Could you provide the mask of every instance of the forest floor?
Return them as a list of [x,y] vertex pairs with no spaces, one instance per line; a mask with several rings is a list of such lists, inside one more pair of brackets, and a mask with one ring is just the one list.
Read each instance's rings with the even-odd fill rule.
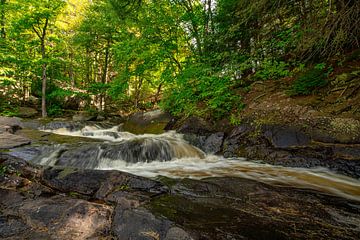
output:
[[251,89],[248,93],[244,93],[244,102],[246,106],[240,115],[247,116],[258,113],[265,112],[273,117],[276,116],[280,122],[291,122],[297,119],[293,118],[320,117],[332,116],[332,117],[360,119],[360,62],[351,62],[348,66],[335,69],[329,77],[327,86],[317,90],[315,94],[304,96],[294,96],[290,97],[287,93],[293,79],[290,78],[277,81],[259,81],[252,84]]

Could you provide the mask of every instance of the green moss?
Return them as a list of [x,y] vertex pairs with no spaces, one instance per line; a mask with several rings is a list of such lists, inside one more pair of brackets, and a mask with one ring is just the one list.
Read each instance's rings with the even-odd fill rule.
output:
[[0,176],[6,175],[5,174],[7,171],[7,166],[1,165],[0,166]]
[[153,134],[159,134],[164,133],[164,129],[167,124],[168,123],[159,122],[161,123],[152,123],[144,125],[137,124],[130,122],[126,122],[123,127],[125,131],[130,132],[136,134],[142,134],[146,133]]
[[79,198],[81,195],[79,193],[75,192],[69,192],[69,194],[68,192],[69,196],[76,198]]
[[75,168],[65,167],[67,168],[65,168],[59,173],[57,178],[60,179],[62,179],[71,174],[77,171]]
[[177,180],[175,179],[164,176],[159,176],[155,179],[158,181],[169,187],[170,187],[174,186],[177,182]]
[[127,185],[118,185],[120,186],[117,186],[114,188],[114,192],[119,191],[126,191],[130,190],[130,187]]

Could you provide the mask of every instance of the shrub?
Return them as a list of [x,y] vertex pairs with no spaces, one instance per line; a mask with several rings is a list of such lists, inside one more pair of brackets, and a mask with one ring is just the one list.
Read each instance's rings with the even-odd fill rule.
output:
[[329,73],[325,71],[325,66],[321,65],[323,64],[319,64],[314,68],[309,70],[300,75],[293,83],[288,92],[289,96],[304,95],[308,95],[312,93],[317,89],[323,87],[327,84],[327,80],[326,79]]

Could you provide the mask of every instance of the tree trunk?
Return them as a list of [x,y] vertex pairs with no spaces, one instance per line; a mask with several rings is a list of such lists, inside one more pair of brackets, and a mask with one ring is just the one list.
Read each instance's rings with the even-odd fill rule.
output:
[[47,78],[46,74],[47,64],[44,63],[42,66],[42,97],[42,117],[45,118],[47,117],[46,104],[46,88]]
[[46,34],[48,23],[48,19],[46,19],[45,24],[42,30],[42,34],[40,38],[41,42],[41,50],[43,63],[42,66],[42,117],[45,118],[47,117],[46,104],[46,91],[47,77],[46,72],[47,68],[46,59],[46,53],[45,44]]
[[5,10],[4,7],[5,9],[6,0],[1,0],[1,8],[2,6],[1,15],[1,21],[0,19],[1,23],[1,38],[5,39],[6,37],[6,32],[5,28],[6,20]]

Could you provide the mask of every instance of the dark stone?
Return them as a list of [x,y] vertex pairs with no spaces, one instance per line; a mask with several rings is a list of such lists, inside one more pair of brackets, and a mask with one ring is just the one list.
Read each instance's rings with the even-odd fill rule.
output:
[[265,126],[264,129],[264,135],[275,148],[281,148],[298,147],[305,146],[309,144],[311,140],[309,136],[305,134],[294,128],[282,126],[272,125],[274,126]]
[[223,142],[225,134],[223,132],[219,132],[217,133],[211,134],[206,140],[203,148],[206,153],[211,154],[216,154],[220,152],[221,152]]
[[97,170],[80,170],[69,168],[46,168],[42,177],[42,181],[48,186],[55,189],[65,192],[76,192],[82,194],[91,196],[95,194],[98,190],[103,182],[105,182],[108,178],[109,172]]
[[30,229],[30,227],[25,224],[21,219],[18,219],[13,217],[9,217],[1,216],[0,214],[0,238],[3,239],[13,237],[14,240],[14,238],[22,235],[22,234]]
[[177,132],[187,134],[195,134],[203,136],[206,136],[214,132],[214,130],[212,127],[212,125],[203,119],[196,117],[191,117],[180,123],[180,126],[177,127]]
[[0,135],[0,149],[9,149],[18,147],[30,144],[31,142],[31,140],[27,138],[20,136],[8,133],[3,133],[1,134]]
[[190,144],[204,151],[205,150],[204,147],[207,137],[207,136],[198,135],[194,134],[184,134],[183,138],[184,138],[185,142],[186,141]]
[[81,170],[70,168],[46,168],[42,177],[42,181],[49,187],[65,192],[74,192],[103,199],[110,193],[116,190],[137,191],[156,195],[167,191],[165,187],[160,183],[156,181],[133,175],[128,173],[117,171],[89,170]]
[[132,209],[123,209],[119,205],[115,210],[115,214],[112,229],[115,235],[119,239],[134,239],[143,240],[164,239],[171,225],[171,222],[166,220],[155,217],[152,213],[147,210],[142,208]]
[[[354,202],[348,202],[344,199],[322,195],[314,195],[309,191],[283,187],[274,187],[254,181],[237,178],[210,178],[199,181],[186,179],[176,181],[171,188],[171,195],[164,195],[153,200],[150,208],[154,214],[163,216],[182,227],[196,239],[307,239],[310,235],[317,239],[357,239],[360,230],[357,226],[360,211],[359,204]],[[349,216],[354,217],[353,221],[349,222]]]
[[72,122],[58,121],[54,121],[49,123],[48,123],[41,127],[40,128],[44,130],[54,130],[62,128],[65,128],[69,130],[70,131],[75,131],[80,130],[85,127],[85,124],[77,122]]

